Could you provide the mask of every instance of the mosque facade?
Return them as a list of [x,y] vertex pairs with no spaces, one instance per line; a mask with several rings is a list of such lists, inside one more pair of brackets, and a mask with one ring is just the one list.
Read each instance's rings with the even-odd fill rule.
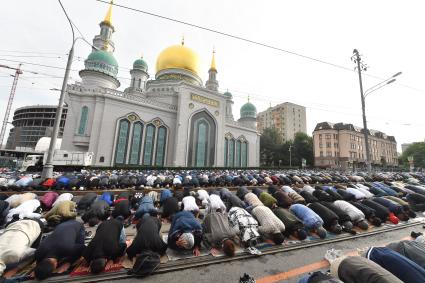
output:
[[148,63],[141,58],[135,61],[131,70],[131,84],[123,91],[118,90],[120,83],[117,77],[119,65],[113,55],[115,48],[112,36],[114,29],[111,19],[112,4],[100,26],[100,34],[94,37],[92,51],[85,61],[85,68],[79,72],[82,81],[68,85],[66,99],[68,110],[61,149],[94,153],[94,166],[114,166],[127,165],[155,167],[169,166],[176,167],[259,167],[259,157],[260,137],[256,125],[257,108],[249,101],[240,108],[240,120],[235,121],[232,112],[233,99],[231,93],[218,91],[217,69],[213,53],[207,81],[203,83],[199,75],[199,59],[197,54],[183,43],[165,48],[157,57],[155,78],[150,79],[148,73]]

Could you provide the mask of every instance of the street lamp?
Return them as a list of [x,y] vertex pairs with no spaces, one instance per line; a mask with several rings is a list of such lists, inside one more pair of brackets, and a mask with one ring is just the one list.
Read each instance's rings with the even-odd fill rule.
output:
[[365,142],[366,156],[366,161],[367,169],[368,173],[372,173],[371,172],[370,149],[369,144],[367,123],[365,111],[365,100],[366,96],[375,91],[383,87],[396,81],[395,77],[396,77],[402,74],[402,72],[398,72],[391,77],[379,83],[368,89],[364,93],[363,88],[361,71],[367,71],[367,66],[363,63],[362,63],[360,55],[357,49],[353,49],[353,55],[351,58],[357,65],[356,67],[358,72],[360,89],[362,109],[363,127],[364,138]]
[[[70,25],[72,33],[72,43],[71,48],[68,54],[68,58],[64,77],[62,85],[61,92],[55,118],[48,151],[46,162],[43,168],[41,175],[42,178],[52,178],[53,174],[53,157],[61,120],[65,95],[70,72],[74,54],[74,46],[77,40],[80,39],[86,40],[84,38],[80,37],[75,38],[75,35],[72,22],[69,17],[60,0],[58,0],[59,3]],[[56,90],[55,88],[51,90]]]
[[291,155],[291,150],[293,146],[291,145],[290,145],[288,150],[289,152],[289,162],[290,160],[289,164],[291,168],[292,166],[292,155],[291,157],[292,153]]
[[363,96],[366,98],[369,94],[383,87],[396,81],[395,77],[396,77],[402,74],[402,72],[398,72],[389,78],[371,87],[365,91]]

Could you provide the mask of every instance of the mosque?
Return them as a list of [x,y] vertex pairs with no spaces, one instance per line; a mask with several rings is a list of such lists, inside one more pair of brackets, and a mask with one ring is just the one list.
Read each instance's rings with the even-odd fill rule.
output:
[[118,64],[113,54],[115,50],[112,34],[115,30],[111,20],[112,4],[108,10],[104,20],[100,24],[100,34],[93,38],[93,50],[84,62],[85,68],[79,72],[82,81],[68,85],[66,99],[68,110],[61,149],[75,151],[94,153],[94,166],[114,166],[127,165],[155,167],[169,166],[208,167],[259,167],[259,157],[260,137],[256,127],[256,107],[249,101],[240,108],[240,120],[235,121],[232,112],[233,98],[230,92],[222,93],[218,91],[217,70],[213,51],[207,82],[203,83],[200,77],[199,56],[183,43],[165,48],[157,57],[155,79],[149,79],[147,62],[140,58],[135,61],[131,70],[131,84],[123,91],[119,91],[120,83],[117,77],[118,71]]

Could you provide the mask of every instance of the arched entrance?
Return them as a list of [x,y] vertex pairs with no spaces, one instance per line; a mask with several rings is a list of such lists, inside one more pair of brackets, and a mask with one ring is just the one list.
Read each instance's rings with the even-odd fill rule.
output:
[[214,165],[215,157],[216,126],[216,124],[212,116],[205,111],[194,114],[191,120],[190,131],[190,138],[188,154],[188,166],[199,167],[206,167]]

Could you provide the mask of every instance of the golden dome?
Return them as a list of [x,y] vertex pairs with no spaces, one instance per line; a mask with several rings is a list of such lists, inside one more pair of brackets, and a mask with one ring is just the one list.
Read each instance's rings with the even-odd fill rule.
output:
[[174,45],[167,48],[162,51],[159,55],[157,59],[156,66],[156,71],[158,72],[162,70],[175,68],[176,69],[183,69],[191,72],[199,76],[199,58],[197,54],[191,49],[187,47],[183,45]]

